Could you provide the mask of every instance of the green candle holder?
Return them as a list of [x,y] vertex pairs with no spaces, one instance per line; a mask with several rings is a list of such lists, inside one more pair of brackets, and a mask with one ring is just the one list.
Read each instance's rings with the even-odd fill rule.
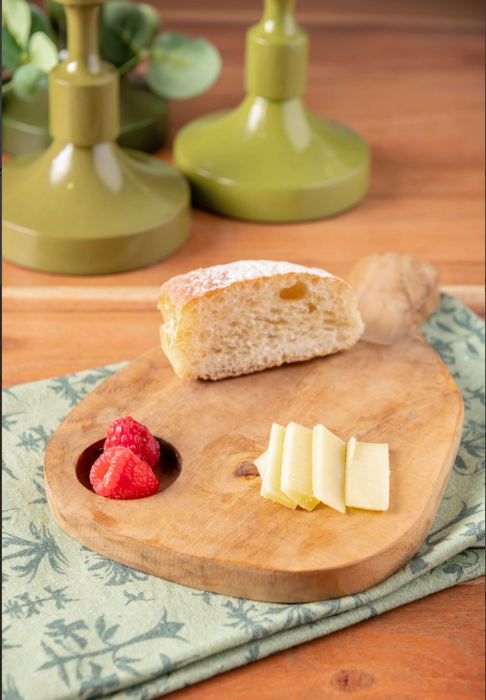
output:
[[[116,142],[121,146],[150,153],[161,147],[167,138],[169,130],[168,101],[156,95],[148,89],[141,76],[126,75],[120,77],[120,134]],[[15,156],[46,149],[52,142],[49,130],[48,88],[40,88],[35,96],[30,100],[20,99],[12,90],[2,96],[2,150],[8,154]]]
[[234,218],[266,222],[294,222],[329,217],[350,208],[362,200],[368,190],[370,157],[367,145],[356,133],[336,122],[320,120],[307,110],[301,98],[305,90],[308,49],[308,34],[295,23],[294,13],[295,0],[266,0],[262,21],[247,33],[246,64],[246,97],[237,109],[229,113],[214,113],[192,122],[180,131],[174,145],[175,162],[191,181],[194,203]]
[[108,274],[142,267],[172,254],[188,237],[190,225],[190,191],[184,177],[161,161],[144,153],[122,149],[114,141],[119,135],[119,82],[116,70],[100,60],[97,34],[99,6],[103,0],[60,0],[66,7],[68,34],[68,54],[66,60],[49,73],[49,96],[50,130],[53,142],[46,152],[21,156],[5,166],[3,188],[3,255],[8,260],[22,266],[49,272],[69,274]]

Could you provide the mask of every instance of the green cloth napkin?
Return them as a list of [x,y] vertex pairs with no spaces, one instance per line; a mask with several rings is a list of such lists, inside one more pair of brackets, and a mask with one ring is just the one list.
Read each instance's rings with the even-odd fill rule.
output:
[[295,605],[269,604],[203,592],[150,576],[99,556],[66,535],[51,518],[45,495],[43,476],[43,454],[50,437],[61,421],[85,395],[118,368],[114,366],[14,387],[4,391],[3,438],[3,616],[3,700],[87,700],[108,695],[119,700],[148,700],[342,628],[484,573],[484,551],[474,547],[484,535],[484,323],[456,300],[443,296],[438,310],[422,330],[448,366],[464,397],[466,414],[462,443],[435,522],[424,544],[410,562],[387,581],[361,594],[329,601]]

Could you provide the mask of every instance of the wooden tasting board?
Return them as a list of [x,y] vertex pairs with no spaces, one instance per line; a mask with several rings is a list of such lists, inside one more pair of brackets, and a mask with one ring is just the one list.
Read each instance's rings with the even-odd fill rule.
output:
[[[90,549],[133,568],[189,586],[228,595],[266,601],[295,603],[328,599],[361,592],[384,580],[404,565],[423,543],[435,516],[460,442],[464,402],[446,367],[415,326],[406,335],[388,346],[362,340],[350,350],[322,358],[216,382],[179,380],[160,348],[153,349],[113,375],[83,400],[59,427],[49,444],[45,460],[46,489],[52,514],[63,530]],[[343,515],[320,503],[313,512],[287,509],[260,496],[261,480],[251,462],[266,450],[272,422],[286,425],[292,420],[310,428],[321,422],[346,442],[352,435],[363,441],[390,444],[390,507],[385,513],[349,508]],[[99,497],[90,489],[87,474],[92,447],[104,439],[107,426],[116,418],[130,414],[177,451],[156,495],[141,500],[117,501]]]

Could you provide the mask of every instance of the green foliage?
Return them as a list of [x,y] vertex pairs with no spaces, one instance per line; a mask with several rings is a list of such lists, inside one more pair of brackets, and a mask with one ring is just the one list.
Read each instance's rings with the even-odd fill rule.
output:
[[2,28],[2,68],[7,69],[14,70],[22,65],[22,51],[13,37],[4,25]]
[[19,98],[27,100],[33,98],[40,87],[47,87],[48,82],[46,73],[35,65],[31,64],[26,64],[19,67],[15,72],[11,81],[14,92]]
[[56,25],[60,23],[65,22],[65,13],[64,6],[60,3],[53,0],[46,0],[45,5],[47,12],[49,18],[52,24]]
[[100,27],[100,50],[103,58],[118,67],[122,66],[140,54],[140,52],[148,46],[154,37],[153,22],[146,11],[140,11],[137,5],[125,0],[113,0],[102,6],[102,19]]
[[52,26],[49,18],[46,13],[41,10],[38,6],[29,3],[29,6],[31,14],[31,23],[30,34],[31,36],[37,32],[42,32],[52,38]]
[[[38,6],[21,1],[19,6],[15,5],[16,12],[12,14],[10,6],[6,4],[7,14],[4,13],[4,26],[2,26],[2,68],[15,70],[28,60],[27,45],[33,35],[40,32],[50,37],[52,36],[52,27],[49,18]],[[28,24],[28,42],[22,47],[14,35],[20,33],[15,28],[18,15],[25,23],[21,33],[27,30]],[[30,21],[25,19],[27,17],[26,7],[30,13]],[[17,10],[22,7],[20,12]],[[52,45],[56,51],[55,47],[53,43]]]
[[20,48],[25,50],[30,36],[31,20],[31,12],[28,3],[24,0],[4,0],[2,4],[2,26],[6,27]]
[[147,80],[149,87],[160,96],[175,99],[186,99],[202,93],[211,87],[219,75],[221,68],[221,59],[219,53],[211,43],[202,38],[192,39],[182,34],[174,33],[166,33],[158,36],[154,42],[151,52],[151,60],[148,67]]
[[160,29],[161,25],[161,20],[160,16],[158,12],[152,5],[144,3],[138,3],[137,6],[138,10],[144,15],[146,20],[152,31],[150,41],[156,36]]
[[29,4],[24,0],[5,0],[3,7],[2,46],[2,67],[14,71],[11,81],[6,86],[2,86],[2,91],[13,89],[16,95],[24,99],[30,99],[35,95],[39,88],[47,86],[47,74],[58,62],[58,50],[50,36],[52,29],[48,17],[38,7]]
[[[193,39],[178,33],[158,33],[161,25],[159,13],[153,6],[143,3],[135,3],[128,0],[111,0],[102,6],[99,29],[100,37],[100,52],[103,59],[115,65],[121,74],[133,68],[143,59],[148,58],[147,82],[152,91],[160,97],[172,99],[187,99],[206,91],[218,78],[221,68],[221,58],[216,48],[204,38]],[[30,5],[24,0],[5,0],[3,11],[4,25],[2,29],[2,66],[15,72],[12,79],[2,90],[13,89],[18,97],[28,99],[34,96],[39,88],[47,85],[47,73],[58,63],[58,49],[50,38],[53,34],[52,23],[55,27],[60,38],[65,24],[65,15],[63,6],[52,0],[46,0],[49,17],[36,6]]]
[[209,88],[218,77],[221,69],[221,58],[216,48],[209,42],[202,38],[193,39],[177,33],[163,33],[156,36],[160,28],[160,20],[158,12],[150,5],[142,3],[136,5],[128,0],[113,0],[103,5],[100,29],[100,50],[103,58],[119,68],[120,74],[134,67],[142,59],[148,57],[147,83],[154,93],[164,98],[185,99],[196,96]]
[[66,47],[66,34],[67,30],[66,23],[66,13],[63,5],[53,0],[44,0],[43,4],[46,10],[50,22],[56,37],[56,42],[59,49]]
[[58,51],[54,43],[46,34],[40,31],[32,35],[29,41],[29,46],[28,48],[30,63],[41,70],[47,73],[59,62]]

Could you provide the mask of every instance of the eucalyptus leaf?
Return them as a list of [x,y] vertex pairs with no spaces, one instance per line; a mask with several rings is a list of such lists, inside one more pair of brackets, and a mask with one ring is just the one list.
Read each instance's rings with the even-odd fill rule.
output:
[[59,63],[59,59],[57,47],[54,43],[47,35],[42,32],[36,32],[30,39],[28,48],[29,56],[29,63],[35,66],[46,73],[48,73],[53,67]]
[[45,0],[45,6],[49,17],[52,23],[57,24],[61,23],[65,23],[66,19],[64,6],[60,3],[54,1],[56,0]]
[[141,50],[147,48],[153,37],[154,26],[153,17],[149,17],[148,12],[140,9],[138,5],[124,0],[112,0],[102,6],[100,33],[100,49],[103,59],[118,67],[123,65],[139,54]]
[[2,16],[3,22],[21,49],[26,49],[30,33],[31,19],[31,12],[28,3],[24,0],[3,0],[2,5]]
[[144,3],[138,3],[137,6],[139,11],[143,14],[150,25],[152,33],[149,43],[151,42],[153,38],[157,35],[160,30],[161,26],[161,18],[159,12],[151,5]]
[[47,74],[36,66],[31,64],[27,64],[19,67],[15,72],[12,78],[13,89],[15,93],[19,98],[27,100],[33,98],[40,87],[47,87],[48,82]]
[[202,38],[192,39],[182,34],[176,33],[165,33],[158,36],[152,45],[151,56],[147,72],[147,82],[152,91],[162,97],[173,99],[187,99],[200,94],[209,89],[219,76],[221,69],[221,57],[216,48],[209,42]]
[[66,46],[67,34],[66,13],[63,5],[53,0],[44,0],[44,6],[48,15],[51,25],[56,36],[57,43],[59,48],[62,48]]
[[29,3],[28,2],[31,14],[31,18],[30,37],[35,33],[40,31],[51,37],[52,37],[52,26],[49,18],[46,13],[41,10],[38,6]]
[[6,27],[2,27],[2,68],[13,70],[22,65],[22,52],[19,46]]

